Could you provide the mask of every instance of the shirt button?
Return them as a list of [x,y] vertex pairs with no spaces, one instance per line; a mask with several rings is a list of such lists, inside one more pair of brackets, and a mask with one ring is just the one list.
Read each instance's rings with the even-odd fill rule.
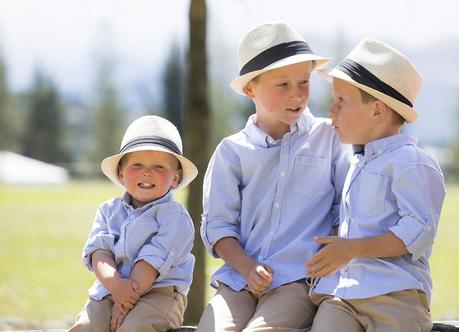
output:
[[135,219],[135,215],[133,214],[131,214],[130,217],[131,220],[134,220]]
[[277,202],[275,202],[274,205],[275,208],[279,208],[280,206],[281,205]]
[[281,177],[284,177],[285,176],[285,172],[283,171],[281,171],[280,174]]
[[263,259],[263,256],[259,256],[258,259],[260,261],[264,260]]

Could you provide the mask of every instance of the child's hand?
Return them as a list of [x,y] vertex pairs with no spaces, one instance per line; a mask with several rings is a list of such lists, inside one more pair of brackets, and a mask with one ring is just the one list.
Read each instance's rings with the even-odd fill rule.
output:
[[132,309],[139,299],[140,295],[138,292],[138,287],[137,283],[130,279],[126,278],[119,278],[114,283],[110,289],[114,302],[122,305],[129,310]]
[[271,267],[267,265],[257,263],[252,266],[249,272],[247,279],[248,289],[251,292],[256,295],[263,293],[271,284],[273,280],[273,271]]
[[119,303],[115,302],[112,308],[112,314],[110,330],[111,332],[115,332],[121,325],[124,320],[124,319],[130,310],[125,307]]
[[317,243],[326,245],[322,249],[317,252],[313,257],[306,262],[306,272],[310,277],[315,278],[326,276],[330,276],[341,268],[347,265],[353,257],[353,253],[352,240],[335,236],[326,236],[322,237],[315,237],[314,239]]

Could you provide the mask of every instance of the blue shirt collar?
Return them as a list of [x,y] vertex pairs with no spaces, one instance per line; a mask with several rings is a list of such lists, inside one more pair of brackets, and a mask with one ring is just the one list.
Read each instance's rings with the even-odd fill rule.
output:
[[[137,208],[139,211],[144,210],[146,210],[156,205],[166,202],[172,201],[172,194],[170,190],[168,193],[160,198],[148,203],[141,207]],[[131,204],[131,195],[127,192],[125,192],[122,197],[123,204],[126,208],[130,209],[134,209]]]
[[[265,132],[255,125],[256,114],[252,114],[249,118],[243,131],[245,132],[251,142],[255,145],[266,148],[280,143],[280,139],[276,140],[267,134]],[[301,115],[298,121],[290,126],[290,134],[291,134],[297,131],[301,134],[307,132],[309,132],[312,126],[314,117],[307,106]]]
[[392,151],[397,148],[401,146],[408,145],[416,145],[417,141],[415,137],[411,135],[407,134],[396,134],[373,141],[367,143],[364,147],[364,153],[365,159],[371,158],[373,156]]

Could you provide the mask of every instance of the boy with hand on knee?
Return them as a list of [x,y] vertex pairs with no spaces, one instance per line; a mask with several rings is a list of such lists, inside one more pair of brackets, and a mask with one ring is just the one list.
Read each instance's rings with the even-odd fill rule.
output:
[[328,76],[332,80],[333,104],[329,111],[329,116],[341,142],[353,144],[355,153],[344,185],[340,211],[339,237],[317,237],[316,242],[325,246],[307,262],[307,271],[313,278],[320,278],[312,293],[312,299],[315,304],[320,305],[313,325],[313,332],[340,331],[431,331],[432,325],[429,308],[432,285],[429,267],[429,260],[445,193],[443,176],[438,163],[419,148],[414,137],[400,132],[404,123],[414,121],[418,114],[412,107],[422,84],[420,74],[407,58],[391,46],[376,40],[364,39],[354,49]]
[[83,250],[83,259],[88,268],[94,272],[98,279],[89,290],[89,300],[70,331],[166,331],[181,326],[187,301],[186,296],[191,284],[194,264],[194,258],[191,252],[194,236],[194,229],[190,216],[184,207],[173,199],[172,193],[185,187],[197,176],[197,170],[193,163],[182,155],[182,144],[180,136],[175,126],[165,119],[155,116],[143,116],[132,123],[126,131],[118,154],[105,158],[102,162],[102,170],[107,177],[126,191],[122,197],[112,199],[102,204],[99,208],[90,234]]

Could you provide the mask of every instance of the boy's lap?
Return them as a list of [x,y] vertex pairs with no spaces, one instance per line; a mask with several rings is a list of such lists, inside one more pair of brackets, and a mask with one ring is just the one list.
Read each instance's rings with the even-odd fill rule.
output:
[[237,292],[224,285],[220,285],[216,295],[209,303],[204,313],[197,331],[204,331],[221,330],[227,328],[240,331],[245,328],[252,329],[260,329],[272,327],[282,327],[288,330],[296,330],[300,331],[311,325],[316,307],[311,303],[308,293],[308,287],[303,280],[281,286],[257,297],[245,290]]
[[347,300],[342,300],[329,295],[313,294],[312,298],[315,303],[320,305],[313,326],[312,332],[329,330],[378,331],[398,331],[402,332],[421,331],[431,331],[432,324],[429,312],[426,308],[427,304],[425,294],[417,290],[409,289],[367,299]]

